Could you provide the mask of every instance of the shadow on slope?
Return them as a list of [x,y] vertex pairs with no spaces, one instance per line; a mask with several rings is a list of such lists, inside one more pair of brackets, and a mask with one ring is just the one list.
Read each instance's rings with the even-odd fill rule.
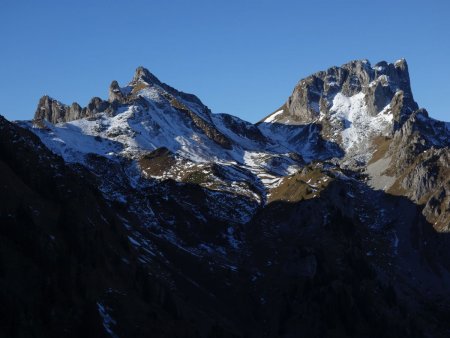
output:
[[258,123],[258,127],[263,133],[267,138],[267,136],[275,141],[277,145],[280,145],[288,150],[299,154],[308,162],[312,160],[325,160],[335,157],[340,158],[344,156],[344,151],[337,143],[324,139],[322,135],[322,125],[319,123],[315,123],[292,125],[276,122],[269,123],[265,122]]
[[[406,198],[387,195],[383,192],[368,190],[363,193],[368,202],[382,208],[394,207],[385,211],[386,222],[372,230],[361,216],[363,211],[360,198],[348,196],[349,182],[334,181],[322,192],[320,197],[294,203],[278,201],[271,203],[259,212],[248,226],[247,236],[251,253],[245,265],[253,268],[254,282],[252,295],[261,303],[258,312],[265,324],[262,330],[269,336],[288,336],[300,333],[305,336],[334,337],[338,336],[397,337],[405,336],[420,337],[426,336],[445,337],[449,329],[447,317],[450,306],[450,289],[445,281],[449,279],[450,235],[437,233],[422,215],[419,207]],[[383,213],[382,209],[373,212]]]
[[[208,332],[227,332],[230,327],[214,309],[214,304],[207,307],[210,311],[204,310],[204,302],[193,293],[193,299],[187,299],[184,289],[173,288],[174,282],[169,273],[156,262],[145,267],[141,264],[127,232],[121,212],[111,207],[92,183],[95,179],[87,172],[82,170],[74,171],[65,165],[62,159],[48,151],[35,135],[0,118],[0,181],[3,197],[0,206],[0,328],[0,336],[17,337],[29,336],[40,337],[107,337],[111,331],[118,336],[145,337],[206,336]],[[182,276],[175,285],[187,285],[186,277]]]
[[[448,331],[448,287],[445,282],[449,255],[447,235],[436,233],[424,219],[418,207],[407,199],[363,188],[357,180],[335,180],[316,198],[295,203],[274,202],[262,208],[250,223],[241,227],[246,239],[232,261],[236,266],[220,266],[213,256],[195,255],[147,229],[148,250],[155,246],[154,259],[145,264],[139,264],[140,251],[130,239],[123,220],[129,216],[125,204],[122,209],[109,204],[91,182],[95,180],[85,171],[74,172],[58,157],[52,154],[30,133],[0,120],[0,179],[6,198],[0,206],[1,227],[0,238],[0,291],[1,303],[0,330],[10,337],[31,335],[43,337],[107,336],[106,327],[119,336],[252,337],[269,336],[381,336],[445,336]],[[212,204],[205,206],[205,192],[195,185],[181,185],[171,181],[149,188],[149,200],[160,205],[154,208],[165,226],[172,226],[187,236],[191,233],[196,243],[213,239],[227,223],[207,218],[201,223],[193,211],[197,207],[202,215]],[[373,229],[362,215],[363,209],[379,214],[367,215],[379,221]],[[129,226],[136,230],[141,225],[132,221]],[[237,199],[230,193],[226,198]]]

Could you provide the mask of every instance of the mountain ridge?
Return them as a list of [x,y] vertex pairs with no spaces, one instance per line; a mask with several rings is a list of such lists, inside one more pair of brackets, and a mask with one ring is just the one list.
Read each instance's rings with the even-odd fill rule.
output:
[[[143,67],[138,67],[131,81],[123,88],[115,80],[111,84],[108,102],[94,97],[95,109],[91,103],[83,109],[75,103],[69,107],[47,97],[41,98],[34,119],[34,125],[44,127],[45,121],[54,122],[46,127],[55,138],[35,129],[46,144],[70,161],[83,163],[83,155],[92,151],[102,156],[131,158],[139,163],[146,163],[145,175],[152,177],[151,161],[140,159],[161,147],[168,150],[173,157],[166,171],[160,167],[157,177],[173,178],[179,181],[191,180],[190,175],[203,178],[198,182],[205,187],[253,196],[258,203],[269,200],[270,189],[275,188],[288,176],[292,175],[306,163],[328,160],[342,168],[357,171],[365,170],[373,188],[401,192],[410,196],[417,196],[411,183],[398,181],[399,171],[406,168],[394,164],[393,157],[414,158],[418,151],[406,155],[396,144],[402,141],[398,135],[403,126],[411,124],[406,134],[413,134],[419,122],[410,117],[418,110],[421,118],[425,145],[420,145],[421,149],[449,147],[448,124],[430,119],[427,112],[419,109],[413,98],[406,59],[400,59],[393,63],[382,61],[372,66],[368,60],[356,60],[315,73],[299,81],[288,100],[279,110],[254,125],[228,114],[214,114],[194,95],[181,92],[165,84]],[[89,146],[81,149],[71,142],[78,135],[90,135]],[[397,150],[382,154],[376,146],[384,138],[384,145]],[[98,148],[91,138],[106,140],[115,145]],[[59,128],[53,124],[58,118],[69,127],[70,135],[66,136],[66,128]],[[221,170],[203,169],[211,167],[207,163],[215,163]],[[424,211],[430,216],[438,211]],[[374,152],[380,157],[375,161]],[[248,182],[255,186],[249,189]],[[428,205],[428,201],[420,201]]]
[[[65,332],[95,336],[162,336],[223,337],[335,336],[446,337],[450,329],[446,319],[450,305],[450,245],[450,132],[447,123],[432,119],[413,99],[406,61],[371,63],[360,59],[301,79],[283,107],[255,125],[228,114],[214,114],[196,96],[168,87],[142,66],[124,88],[113,80],[108,100],[94,98],[87,107],[66,106],[47,96],[40,99],[34,120],[10,123],[0,117],[0,169],[6,168],[0,182],[13,192],[14,182],[22,182],[0,212],[9,226],[24,229],[31,224],[38,237],[56,241],[57,255],[73,261],[78,270],[65,269],[48,277],[37,272],[34,276],[38,284],[71,291],[60,305],[54,293],[49,293],[58,305],[46,302],[41,315],[34,304],[21,299],[24,306],[9,306],[14,316],[0,316],[0,323],[27,315],[41,326],[9,324],[9,336],[19,335],[16,326],[40,336],[49,336],[44,328],[49,319],[45,314],[53,309],[63,320],[53,319],[55,337]],[[5,230],[0,235],[6,253],[26,263],[30,254],[24,245],[10,246],[28,240],[15,231]],[[42,254],[41,267],[53,272],[52,252],[45,249],[47,241],[41,240],[31,247]],[[10,265],[0,260],[0,284],[4,279],[11,290]],[[52,208],[19,195],[29,196],[27,185],[39,199],[50,199]],[[95,282],[89,279],[92,269],[87,261],[101,271]],[[28,278],[16,278],[23,289],[28,290]],[[70,303],[76,311],[65,314],[64,302]],[[11,298],[0,290],[0,299],[11,305]],[[75,189],[76,195],[67,208],[65,193],[70,197]],[[17,268],[18,276],[27,276],[27,269]],[[120,273],[109,279],[117,268]],[[82,320],[88,312],[90,321]]]

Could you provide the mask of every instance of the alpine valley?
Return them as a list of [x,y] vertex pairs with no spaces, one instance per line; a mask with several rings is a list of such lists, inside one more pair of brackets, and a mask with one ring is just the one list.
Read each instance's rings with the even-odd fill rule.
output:
[[10,122],[0,116],[0,337],[446,337],[450,336],[450,123],[435,120],[414,101],[406,61],[402,58],[394,63],[359,60],[313,74],[299,82],[283,106],[254,125],[228,114],[215,114],[194,95],[181,92],[160,81],[145,68],[139,67],[127,86],[112,81],[107,101],[95,96],[85,108],[76,103],[66,105],[46,95],[40,99],[33,120]]

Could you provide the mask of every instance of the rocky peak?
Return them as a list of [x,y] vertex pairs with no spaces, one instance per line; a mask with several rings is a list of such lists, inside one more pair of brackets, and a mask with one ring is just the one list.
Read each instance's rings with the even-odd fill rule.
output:
[[85,108],[87,112],[86,116],[92,116],[96,114],[97,113],[103,112],[109,108],[110,107],[109,102],[105,101],[98,97],[93,97],[88,104],[86,108]]
[[38,103],[38,105],[35,113],[34,120],[39,121],[46,120],[54,124],[61,122],[65,119],[66,113],[69,109],[69,107],[54,99],[47,95],[41,97]]
[[123,101],[124,97],[124,96],[118,83],[116,80],[113,80],[109,88],[109,100],[110,102],[119,101],[119,102]]
[[418,108],[413,98],[410,82],[407,63],[404,58],[393,63],[382,61],[372,67],[368,60],[358,60],[352,61],[339,67],[332,67],[325,71],[318,72],[300,81],[295,88],[285,105],[286,111],[284,116],[279,116],[280,123],[284,120],[292,120],[302,123],[310,123],[319,118],[321,113],[327,115],[332,107],[334,97],[339,93],[347,97],[351,97],[357,94],[362,93],[370,115],[374,116],[381,112],[392,100],[397,92],[402,92],[402,114],[407,115]]
[[140,83],[144,82],[150,85],[153,84],[161,85],[161,83],[157,77],[152,74],[149,70],[141,66],[136,69],[132,82],[133,84]]

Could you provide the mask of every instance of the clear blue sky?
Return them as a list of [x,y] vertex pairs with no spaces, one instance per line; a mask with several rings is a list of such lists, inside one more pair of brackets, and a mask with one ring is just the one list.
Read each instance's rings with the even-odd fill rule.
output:
[[198,1],[194,0],[150,1],[79,0],[75,1],[39,1],[3,0],[0,9],[0,113],[10,119],[32,119],[39,97],[47,94],[67,104],[77,101],[84,107],[92,96],[107,97],[109,84],[115,79],[123,86],[132,78],[135,68],[141,64],[152,72],[161,80],[182,91],[194,93],[215,112],[226,112],[254,122],[280,106],[291,93],[298,80],[314,72],[355,59],[367,58],[373,63],[383,60],[394,61],[404,56],[409,64],[413,91],[416,101],[436,118],[450,121],[450,1],[443,0],[411,1],[380,0],[376,1],[285,1],[281,0],[265,1]]

